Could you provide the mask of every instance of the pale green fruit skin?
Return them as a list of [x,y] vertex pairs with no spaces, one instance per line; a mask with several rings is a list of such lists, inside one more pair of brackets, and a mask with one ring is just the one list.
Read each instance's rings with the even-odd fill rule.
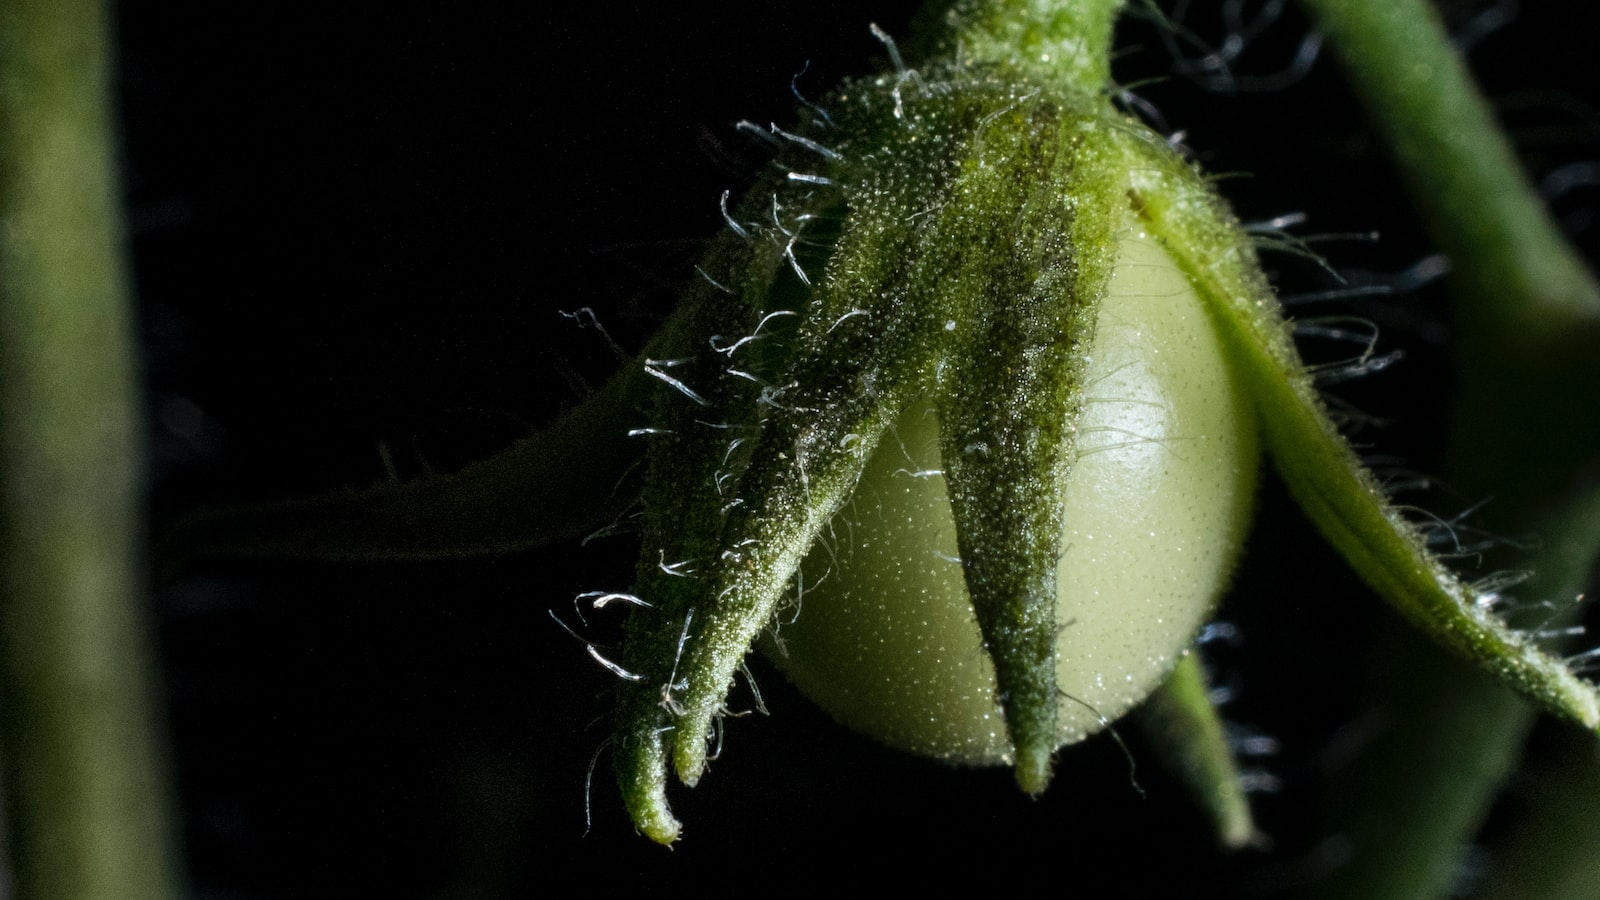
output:
[[[1065,484],[1065,523],[1059,567],[1057,675],[1061,691],[1058,745],[1080,740],[1133,707],[1158,686],[1189,645],[1228,581],[1248,520],[1258,454],[1252,414],[1237,388],[1205,310],[1164,249],[1132,229],[1120,240],[1117,267],[1098,318],[1078,432],[1078,457]],[[995,692],[994,667],[984,651],[957,557],[955,526],[942,477],[937,418],[930,403],[921,403],[906,413],[868,461],[855,494],[802,565],[796,606],[782,612],[760,646],[802,691],[843,723],[895,747],[959,763],[1009,764],[1011,747]]]

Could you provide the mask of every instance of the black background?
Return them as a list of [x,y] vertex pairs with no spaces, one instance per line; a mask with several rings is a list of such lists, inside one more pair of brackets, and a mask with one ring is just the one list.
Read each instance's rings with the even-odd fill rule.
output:
[[[789,120],[793,73],[808,96],[884,62],[867,22],[904,36],[914,3],[576,4],[552,11],[517,5],[122,3],[118,10],[128,203],[149,390],[152,502],[156,528],[195,504],[367,485],[388,476],[450,469],[537,427],[616,365],[606,341],[559,314],[589,306],[629,353],[667,312],[704,239],[721,227],[715,200],[761,165],[732,123]],[[633,834],[601,757],[585,834],[585,771],[608,730],[609,677],[547,616],[581,590],[626,588],[635,550],[625,538],[469,563],[366,566],[284,564],[209,568],[160,589],[154,597],[188,867],[199,897],[518,897],[550,890],[753,889],[788,894],[887,876],[895,887],[962,884],[1121,896],[1269,893],[1314,875],[1320,785],[1333,746],[1370,703],[1355,673],[1370,629],[1390,622],[1268,483],[1257,532],[1223,613],[1243,637],[1211,648],[1220,681],[1234,689],[1229,718],[1278,742],[1277,755],[1250,763],[1280,784],[1256,804],[1274,851],[1217,855],[1202,822],[1129,732],[1142,799],[1119,746],[1103,738],[1063,751],[1052,791],[1038,802],[1018,795],[1005,772],[955,770],[878,748],[831,723],[766,667],[756,668],[772,716],[732,722],[725,753],[699,788],[671,791],[686,837],[670,852]],[[1116,71],[1158,106],[1211,172],[1245,173],[1222,186],[1246,221],[1305,211],[1304,233],[1382,234],[1317,245],[1354,284],[1406,269],[1429,251],[1328,58],[1302,82],[1268,93],[1214,94],[1181,77],[1151,27],[1132,26]],[[1517,21],[1481,40],[1472,57],[1535,175],[1598,155],[1592,50],[1555,4],[1528,4]],[[1449,324],[1436,286],[1404,297],[1294,306],[1297,317],[1353,313],[1375,319],[1406,362],[1337,392],[1388,425],[1361,431],[1365,445],[1423,471],[1438,471],[1437,422],[1448,390]],[[1306,29],[1287,16],[1236,64],[1244,75],[1281,70]],[[1317,268],[1281,254],[1265,260],[1289,295],[1332,286]],[[1594,192],[1577,190],[1555,202],[1591,251]],[[1447,517],[1478,500],[1444,490],[1409,499]],[[1192,25],[1218,42],[1226,29],[1209,3]],[[1463,34],[1484,21],[1481,4],[1457,16]],[[1330,359],[1349,348],[1307,348]]]

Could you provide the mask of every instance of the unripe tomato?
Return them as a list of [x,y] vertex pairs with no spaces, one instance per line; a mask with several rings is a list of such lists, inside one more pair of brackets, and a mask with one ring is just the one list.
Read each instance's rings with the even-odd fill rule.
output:
[[[1168,675],[1214,607],[1238,555],[1250,507],[1258,455],[1254,425],[1204,308],[1165,250],[1131,226],[1119,243],[1117,267],[1097,318],[1073,465],[1066,479],[1057,600],[1060,745],[1080,740],[1140,702]],[[937,413],[926,401],[908,409],[868,462],[854,495],[804,562],[791,607],[781,612],[761,646],[800,689],[845,724],[895,747],[964,764],[1009,763],[1011,746],[957,554],[956,530],[942,476]]]

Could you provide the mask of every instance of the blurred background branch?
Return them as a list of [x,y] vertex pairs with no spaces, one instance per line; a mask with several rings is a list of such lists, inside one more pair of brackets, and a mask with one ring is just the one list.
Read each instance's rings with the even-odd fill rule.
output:
[[4,767],[6,860],[17,897],[59,900],[172,897],[176,876],[158,706],[154,698],[143,570],[142,430],[114,135],[111,32],[104,5],[97,0],[6,0],[0,4],[0,761]]

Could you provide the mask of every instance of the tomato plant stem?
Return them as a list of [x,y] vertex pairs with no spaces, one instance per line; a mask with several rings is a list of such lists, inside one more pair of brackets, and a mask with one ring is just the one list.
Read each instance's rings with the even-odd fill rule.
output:
[[1423,0],[1304,0],[1328,35],[1373,123],[1387,143],[1440,249],[1449,255],[1468,315],[1567,324],[1600,320],[1600,292],[1545,211],[1527,178],[1522,174],[1510,146],[1431,7]]
[[958,49],[962,59],[993,63],[1023,72],[1034,83],[1095,93],[1110,86],[1111,41],[1113,25],[1126,0],[1077,0],[1067,3],[1050,0],[957,0],[930,5],[931,17],[942,14],[944,29],[926,29],[921,38],[933,37],[935,45],[918,54],[925,58]]

